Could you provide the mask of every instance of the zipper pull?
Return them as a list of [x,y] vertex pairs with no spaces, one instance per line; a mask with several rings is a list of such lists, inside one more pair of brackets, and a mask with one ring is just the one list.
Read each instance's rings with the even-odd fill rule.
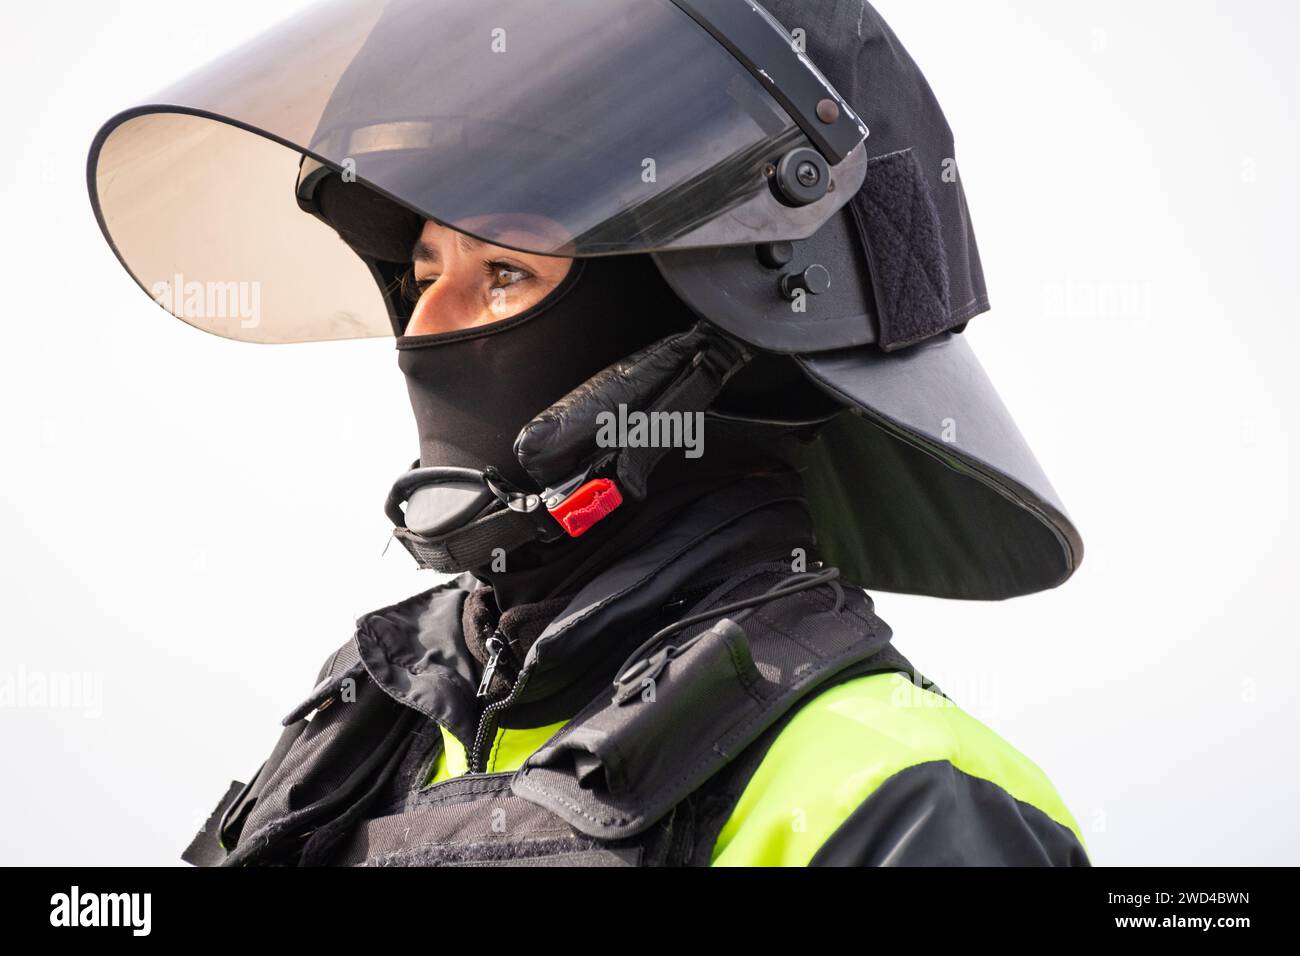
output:
[[477,699],[487,696],[494,675],[501,664],[502,655],[509,655],[509,647],[499,630],[493,633],[484,644],[489,652],[489,658],[483,672],[482,678],[476,694]]

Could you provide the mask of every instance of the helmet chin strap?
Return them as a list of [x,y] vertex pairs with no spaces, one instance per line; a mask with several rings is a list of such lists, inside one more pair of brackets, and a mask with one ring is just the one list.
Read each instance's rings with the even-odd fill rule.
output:
[[542,493],[512,487],[495,468],[414,467],[395,482],[385,506],[396,536],[421,568],[454,574],[486,565],[496,557],[529,542],[580,536],[629,499],[644,499],[650,474],[670,448],[664,445],[608,448],[597,445],[600,415],[629,410],[685,415],[706,412],[728,381],[752,356],[741,343],[700,322],[693,329],[664,339],[606,368],[531,420],[518,435],[514,447],[516,457]]

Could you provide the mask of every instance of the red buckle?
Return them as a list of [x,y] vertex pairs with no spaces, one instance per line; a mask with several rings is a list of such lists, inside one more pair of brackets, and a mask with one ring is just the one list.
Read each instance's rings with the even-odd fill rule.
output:
[[571,538],[580,536],[622,504],[623,498],[616,484],[609,478],[597,478],[583,484],[554,507],[548,506],[548,510]]

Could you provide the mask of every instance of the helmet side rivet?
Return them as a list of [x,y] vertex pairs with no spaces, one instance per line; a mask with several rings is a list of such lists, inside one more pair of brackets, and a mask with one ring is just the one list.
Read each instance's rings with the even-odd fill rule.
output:
[[840,111],[838,104],[832,99],[828,98],[824,98],[817,103],[816,110],[816,114],[819,120],[826,124],[833,124],[839,119]]

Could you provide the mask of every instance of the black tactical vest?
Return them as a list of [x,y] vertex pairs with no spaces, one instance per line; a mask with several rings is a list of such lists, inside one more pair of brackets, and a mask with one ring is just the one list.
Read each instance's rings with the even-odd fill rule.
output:
[[[280,739],[249,785],[234,783],[181,858],[196,865],[707,865],[722,827],[774,739],[803,703],[837,683],[868,674],[897,671],[934,690],[890,644],[891,633],[862,589],[832,581],[773,596],[771,592],[798,579],[787,561],[753,559],[787,547],[803,503],[759,484],[704,500],[642,550],[597,576],[535,643],[508,699],[490,705],[519,727],[569,721],[514,772],[470,773],[424,787],[442,746],[441,723],[463,741],[474,739],[470,761],[495,728],[480,718],[477,736],[463,718],[477,678],[464,668],[461,610],[474,581],[469,575],[359,620],[356,634],[325,663],[312,694],[288,715]],[[706,571],[720,584],[670,614],[675,621],[701,615],[702,619],[640,652],[648,634],[636,626],[700,582]],[[573,707],[557,714],[543,709],[566,687]],[[757,599],[738,614],[721,608]]]
[[[442,745],[438,724],[383,694],[362,666],[354,639],[334,654],[321,684],[304,705],[317,708],[313,719],[293,722],[250,787],[233,786],[182,858],[197,865],[707,865],[719,832],[772,741],[804,701],[835,684],[872,673],[899,671],[916,678],[863,591],[845,587],[837,610],[838,595],[827,586],[771,600],[736,625],[727,618],[687,630],[669,643],[690,646],[678,656],[657,660],[620,690],[610,685],[514,772],[472,773],[422,788]],[[766,563],[739,573],[710,600],[717,605],[780,582],[781,567]],[[355,681],[355,701],[339,699],[348,680]],[[228,853],[213,839],[219,831]]]

